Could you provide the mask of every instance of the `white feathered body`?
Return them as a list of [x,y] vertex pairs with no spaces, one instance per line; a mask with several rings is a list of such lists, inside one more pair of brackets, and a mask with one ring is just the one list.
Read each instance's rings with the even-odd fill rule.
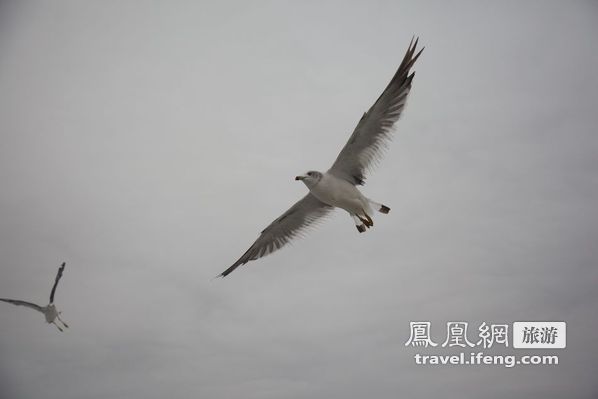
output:
[[43,308],[42,309],[47,323],[53,323],[56,318],[57,318],[58,314],[58,312],[54,304],[50,304]]
[[329,173],[323,173],[321,178],[318,183],[310,187],[308,186],[312,194],[321,201],[331,206],[341,208],[353,215],[362,215],[366,214],[373,215],[369,200],[360,192],[356,186],[343,179],[338,178]]

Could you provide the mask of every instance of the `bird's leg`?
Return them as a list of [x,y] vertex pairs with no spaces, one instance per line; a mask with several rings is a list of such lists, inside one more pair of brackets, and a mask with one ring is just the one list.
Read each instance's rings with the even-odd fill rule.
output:
[[359,218],[362,223],[363,226],[365,226],[365,228],[369,228],[370,227],[368,221],[360,216]]
[[373,225],[373,221],[371,217],[366,213],[364,211],[364,215],[367,222],[365,222],[366,226],[368,227],[372,227]]
[[63,327],[69,328],[68,324],[63,321],[60,317],[60,314],[63,312],[59,312],[57,316],[57,319],[65,326]]
[[373,226],[373,222],[371,218],[364,212],[364,216],[358,215],[357,216],[360,220],[365,226],[367,228],[369,228]]
[[360,218],[353,214],[351,214],[351,216],[353,219],[355,223],[357,229],[359,233],[362,233],[366,231],[366,226],[365,226]]
[[54,324],[62,333],[63,331],[63,329],[54,321],[51,323]]

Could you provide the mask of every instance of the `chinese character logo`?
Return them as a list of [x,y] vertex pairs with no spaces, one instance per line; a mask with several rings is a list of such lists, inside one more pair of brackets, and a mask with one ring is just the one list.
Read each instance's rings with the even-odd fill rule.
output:
[[457,346],[464,347],[468,346],[471,347],[476,346],[468,340],[467,336],[467,332],[468,322],[447,322],[447,336],[446,340],[442,345],[442,347],[446,347],[448,344],[448,347]]
[[437,346],[437,344],[432,341],[430,336],[431,322],[427,321],[419,321],[417,322],[410,322],[410,336],[408,340],[405,344],[405,346],[421,346],[425,347],[432,346]]
[[523,334],[522,342],[528,344],[533,344],[537,343],[546,344],[554,344],[556,340],[558,332],[557,328],[553,326],[551,327],[543,327],[539,328],[534,326],[530,326],[528,327],[524,327]]
[[486,322],[483,322],[478,329],[480,339],[476,345],[482,344],[483,348],[491,348],[495,344],[502,344],[506,347],[508,347],[508,324],[493,324],[489,326]]
[[566,347],[566,322],[535,322],[528,321],[524,322],[513,322],[513,348],[542,348],[561,349]]

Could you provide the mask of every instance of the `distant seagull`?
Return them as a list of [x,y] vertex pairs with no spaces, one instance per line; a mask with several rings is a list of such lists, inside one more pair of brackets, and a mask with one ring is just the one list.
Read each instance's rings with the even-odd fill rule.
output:
[[54,304],[54,297],[57,285],[62,276],[65,266],[64,262],[60,267],[56,276],[54,284],[51,291],[49,305],[42,307],[36,304],[24,301],[18,300],[0,298],[0,300],[5,302],[28,307],[36,310],[44,314],[46,321],[53,324],[61,331],[63,330],[56,322],[56,320],[60,321],[64,327],[68,328],[68,326],[60,317],[61,312],[58,312]]
[[246,252],[231,266],[218,276],[225,277],[239,266],[267,255],[282,247],[335,208],[341,208],[347,211],[354,220],[357,229],[361,234],[373,225],[372,214],[374,209],[385,214],[389,213],[390,208],[365,197],[356,186],[364,184],[365,175],[380,158],[391,138],[393,126],[400,116],[411,88],[414,73],[410,73],[411,68],[424,49],[415,54],[418,40],[412,40],[399,68],[386,88],[371,108],[362,117],[353,133],[328,172],[309,171],[305,175],[297,176],[294,180],[301,180],[308,188],[310,192],[262,231],[260,236]]

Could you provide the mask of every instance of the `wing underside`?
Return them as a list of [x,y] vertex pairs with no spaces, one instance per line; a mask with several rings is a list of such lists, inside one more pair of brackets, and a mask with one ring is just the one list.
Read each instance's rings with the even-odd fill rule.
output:
[[397,71],[386,88],[371,108],[361,118],[350,138],[337,157],[329,172],[338,177],[346,180],[355,185],[363,185],[366,178],[366,173],[379,161],[392,137],[393,127],[400,117],[410,90],[415,72],[410,73],[411,68],[420,55],[423,49],[416,53],[417,39],[411,43]]
[[320,201],[311,194],[307,194],[267,227],[263,230],[258,238],[252,245],[237,261],[219,276],[224,278],[239,266],[251,261],[265,256],[281,248],[292,240],[306,231],[311,226],[312,226],[334,208]]
[[19,300],[0,298],[0,302],[1,301],[13,304],[13,305],[29,307],[30,308],[38,311],[43,313],[43,308],[40,306],[36,304],[30,302]]

